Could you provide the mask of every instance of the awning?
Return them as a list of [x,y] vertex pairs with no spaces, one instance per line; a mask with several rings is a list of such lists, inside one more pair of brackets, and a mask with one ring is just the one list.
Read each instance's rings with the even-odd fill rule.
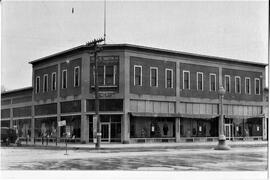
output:
[[234,119],[232,118],[241,119],[256,118],[263,118],[266,116],[263,114],[259,114],[257,115],[248,116],[240,115],[225,115],[225,118],[231,118]]
[[210,119],[218,117],[220,115],[203,114],[188,114],[172,113],[157,113],[141,112],[130,112],[131,115],[137,117],[176,117],[174,118],[179,117],[186,118],[203,119]]
[[205,114],[181,114],[181,117],[186,118],[202,119],[212,119],[218,117],[219,117],[219,115]]
[[180,117],[180,114],[172,113],[157,113],[141,112],[130,112],[131,115],[137,117]]

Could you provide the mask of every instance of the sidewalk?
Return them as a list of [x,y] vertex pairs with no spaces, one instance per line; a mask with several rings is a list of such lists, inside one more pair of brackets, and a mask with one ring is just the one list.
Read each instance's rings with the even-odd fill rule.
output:
[[[217,144],[217,142],[183,142],[179,143],[142,143],[130,144],[110,143],[112,144],[106,143],[102,143],[100,147],[101,147],[100,150],[136,150],[141,149],[139,150],[156,149],[203,149],[214,148]],[[57,147],[55,143],[56,142],[49,142],[47,146],[45,142],[43,146],[41,142],[38,142],[34,143],[29,141],[27,145],[26,142],[22,142],[22,146],[19,147],[31,148],[50,149],[58,150],[56,149],[66,149],[66,144],[64,143],[57,143]],[[238,147],[268,147],[268,141],[227,141],[227,143],[231,148]],[[67,149],[72,150],[95,150],[95,144],[91,143],[87,144],[82,144],[68,143],[67,145]]]

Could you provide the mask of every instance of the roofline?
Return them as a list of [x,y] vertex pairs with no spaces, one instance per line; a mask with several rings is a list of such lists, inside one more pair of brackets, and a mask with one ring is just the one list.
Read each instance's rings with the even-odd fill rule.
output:
[[[244,64],[248,64],[253,65],[262,66],[264,67],[269,65],[265,63],[247,61],[243,60],[235,59],[231,58],[227,58],[215,56],[206,55],[193,53],[178,51],[170,50],[166,49],[156,48],[138,45],[124,43],[122,44],[102,44],[103,48],[130,48],[142,50],[151,51],[155,52],[172,54],[178,56],[180,55],[185,56],[200,58],[204,58],[207,59],[224,61],[233,62]],[[37,59],[29,62],[31,64],[32,64],[45,60],[61,55],[66,54],[64,53],[69,53],[73,51],[85,48],[87,48],[87,46],[85,45],[81,45],[76,47],[59,52],[54,54]]]
[[11,93],[20,92],[18,91],[32,90],[33,88],[31,85],[30,87],[26,87],[12,90],[1,92],[1,95],[3,95]]

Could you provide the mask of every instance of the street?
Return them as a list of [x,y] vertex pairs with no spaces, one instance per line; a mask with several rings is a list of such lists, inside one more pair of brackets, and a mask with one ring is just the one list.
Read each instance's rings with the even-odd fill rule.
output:
[[64,150],[53,150],[28,148],[10,147],[1,147],[1,169],[4,170],[146,170],[171,171],[169,170],[182,171],[267,171],[267,147],[235,147],[228,151],[218,151],[211,149],[159,149],[155,148],[151,149],[143,150],[139,148],[130,150],[102,150],[98,151],[94,150],[68,150],[68,155],[65,155],[66,151]]

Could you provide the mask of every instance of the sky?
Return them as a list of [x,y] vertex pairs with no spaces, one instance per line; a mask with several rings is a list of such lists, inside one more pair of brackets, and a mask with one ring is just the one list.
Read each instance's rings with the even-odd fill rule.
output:
[[[126,43],[180,51],[215,56],[238,59],[248,61],[268,63],[268,1],[194,1],[190,2],[178,1],[113,1],[107,0],[106,5],[106,43]],[[27,62],[77,46],[84,44],[89,41],[103,36],[104,30],[104,1],[41,1],[37,2],[31,1],[11,1],[3,0],[1,6],[1,85],[9,90],[31,86],[32,82],[32,66]],[[74,11],[72,14],[72,7]]]

